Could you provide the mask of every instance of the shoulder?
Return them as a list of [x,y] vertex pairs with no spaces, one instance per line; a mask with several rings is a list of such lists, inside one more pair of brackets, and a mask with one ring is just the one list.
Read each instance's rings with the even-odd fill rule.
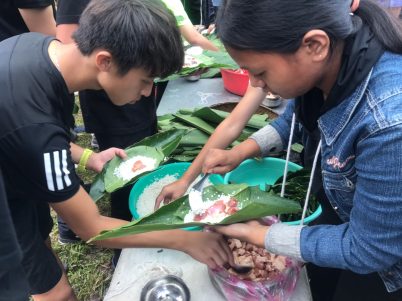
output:
[[367,110],[372,112],[375,121],[379,128],[387,127],[402,123],[402,55],[394,54],[386,51],[384,54],[373,68],[372,74],[367,87],[365,95],[367,100]]

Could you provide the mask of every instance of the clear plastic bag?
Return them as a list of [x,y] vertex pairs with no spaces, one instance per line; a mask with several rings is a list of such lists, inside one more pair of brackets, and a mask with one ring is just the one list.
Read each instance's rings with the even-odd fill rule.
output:
[[243,280],[235,275],[231,274],[225,269],[215,270],[216,271],[209,270],[210,279],[213,284],[224,296],[229,301],[285,301],[289,299],[294,291],[299,275],[302,266],[297,262],[288,258],[289,260],[289,266],[279,275],[271,279],[260,281]]
[[[302,267],[301,263],[291,258],[280,256],[284,261],[284,268],[280,270],[280,272],[273,273],[268,279],[257,281],[241,279],[245,277],[234,274],[223,268],[216,270],[209,270],[209,275],[212,283],[223,295],[228,301],[284,301],[289,300],[293,293]],[[277,221],[277,218],[269,217],[264,220],[267,224],[271,224]]]

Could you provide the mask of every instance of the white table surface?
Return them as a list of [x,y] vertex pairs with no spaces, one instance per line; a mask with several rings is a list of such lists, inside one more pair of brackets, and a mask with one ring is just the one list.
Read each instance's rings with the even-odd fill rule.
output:
[[[209,278],[206,265],[200,263],[183,252],[165,249],[154,249],[137,248],[133,249],[123,249],[107,293],[104,299],[106,301],[139,301],[142,289],[148,281],[164,274],[174,274],[182,278],[190,289],[191,301],[223,301],[224,299],[213,286]],[[158,115],[175,112],[180,109],[207,106],[219,103],[240,101],[240,97],[227,92],[223,87],[222,79],[202,79],[196,82],[191,82],[181,79],[169,82],[157,111]],[[307,301],[312,299],[305,269],[301,274],[291,301]],[[279,114],[283,112],[286,102],[273,110]]]
[[[142,289],[149,280],[168,274],[173,274],[182,278],[190,290],[191,297],[191,301],[223,301],[225,300],[215,288],[212,284],[208,275],[206,265],[200,263],[192,258],[188,255],[182,252],[166,249],[151,249],[138,248],[134,249],[123,249],[111,283],[106,295],[103,301],[139,301]],[[309,285],[304,268],[301,273],[294,292],[290,301],[307,301],[312,300]]]

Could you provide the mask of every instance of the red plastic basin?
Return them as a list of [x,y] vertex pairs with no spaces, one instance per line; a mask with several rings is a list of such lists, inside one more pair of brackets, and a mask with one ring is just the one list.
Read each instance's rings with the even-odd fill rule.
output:
[[225,69],[221,69],[221,73],[223,81],[224,87],[226,90],[234,94],[242,96],[244,95],[248,87],[249,83],[249,76],[247,70],[239,69],[235,70]]

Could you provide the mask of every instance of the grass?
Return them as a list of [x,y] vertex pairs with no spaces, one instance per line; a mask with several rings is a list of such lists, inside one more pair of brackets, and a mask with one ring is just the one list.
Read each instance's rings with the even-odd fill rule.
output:
[[[58,236],[56,213],[52,212],[52,216],[54,221],[54,227],[50,236],[53,248],[64,264],[67,264],[68,269],[67,276],[79,300],[86,301],[95,301],[102,300],[106,292],[111,280],[113,272],[111,265],[111,259],[113,254],[113,250],[100,248],[92,245],[89,245],[84,242],[76,244],[61,245],[57,240]],[[109,197],[107,196],[97,202],[100,212],[104,215],[110,215],[110,206]],[[84,133],[78,136],[77,144],[83,147],[90,148],[91,135]],[[91,183],[95,175],[93,172],[88,171],[78,174],[85,183]],[[76,124],[79,125],[83,124],[81,113],[79,112],[76,116]]]

